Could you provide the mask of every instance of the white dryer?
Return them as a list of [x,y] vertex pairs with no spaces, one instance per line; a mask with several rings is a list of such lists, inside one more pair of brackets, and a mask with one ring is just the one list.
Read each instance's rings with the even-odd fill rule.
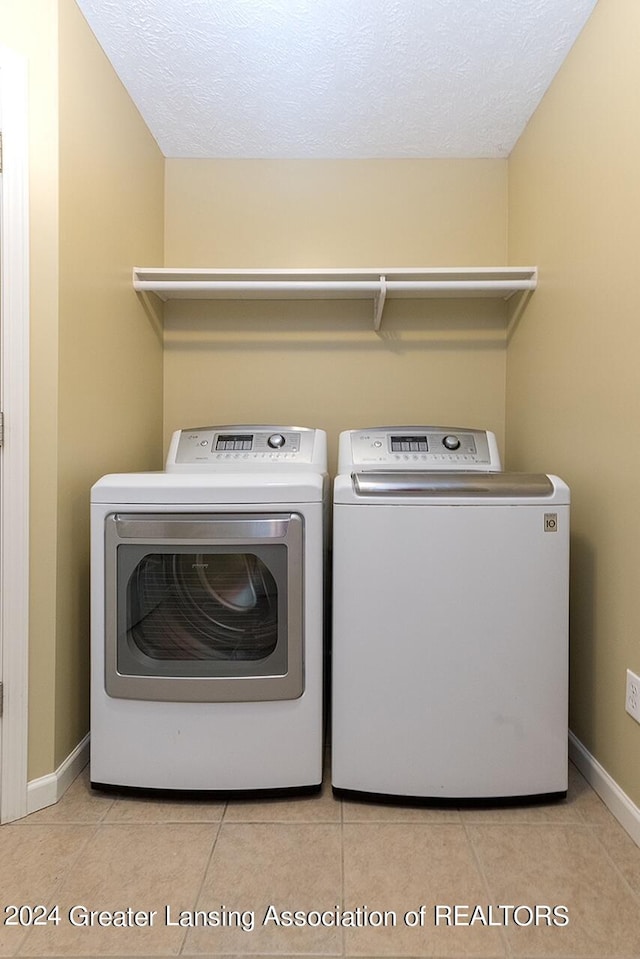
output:
[[567,764],[569,489],[555,476],[502,472],[494,435],[480,430],[430,427],[398,427],[342,432],[334,492],[332,702],[332,780],[335,793],[416,799],[478,800],[567,795]]
[[297,427],[221,426],[177,431],[172,437],[165,472],[106,475],[92,489],[91,781],[94,786],[222,792],[319,788],[322,778],[323,702],[323,573],[327,487],[326,436],[323,431]]

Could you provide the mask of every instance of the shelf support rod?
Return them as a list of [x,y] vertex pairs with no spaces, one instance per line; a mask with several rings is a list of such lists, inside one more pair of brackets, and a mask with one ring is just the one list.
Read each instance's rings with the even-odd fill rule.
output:
[[380,287],[378,292],[376,293],[374,301],[374,331],[379,333],[386,297],[387,287],[386,276],[382,275],[380,277]]

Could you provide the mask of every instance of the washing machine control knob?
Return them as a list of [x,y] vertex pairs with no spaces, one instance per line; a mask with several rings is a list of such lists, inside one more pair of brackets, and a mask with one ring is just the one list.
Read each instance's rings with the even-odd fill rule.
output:
[[285,437],[281,434],[276,433],[270,436],[267,442],[270,447],[275,449],[279,449],[284,446],[285,442]]
[[448,435],[444,437],[442,442],[446,449],[453,451],[459,449],[460,445],[460,441],[458,437],[454,435]]

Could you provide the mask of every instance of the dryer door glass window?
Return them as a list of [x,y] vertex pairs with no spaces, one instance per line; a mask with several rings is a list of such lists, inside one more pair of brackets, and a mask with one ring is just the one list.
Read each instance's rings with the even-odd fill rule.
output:
[[111,695],[153,699],[222,700],[294,698],[303,692],[302,670],[301,517],[291,514],[274,517],[239,518],[184,517],[173,518],[109,516],[112,528],[108,549],[112,549],[116,615],[108,626],[106,688]]
[[[283,577],[286,547],[274,545],[263,559],[254,553],[223,548],[205,553],[175,551],[144,553],[127,578],[123,628],[125,641],[118,660],[127,659],[127,667],[143,674],[159,669],[184,675],[248,672],[241,664],[253,664],[248,671],[271,674],[281,671],[285,664],[273,656],[278,646],[278,576],[286,592],[286,582]],[[119,551],[120,564],[127,567],[128,552],[137,553],[137,547],[120,546]]]

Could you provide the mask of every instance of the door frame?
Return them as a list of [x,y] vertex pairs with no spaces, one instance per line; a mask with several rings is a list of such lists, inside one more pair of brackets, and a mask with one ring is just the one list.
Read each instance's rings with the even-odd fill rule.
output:
[[0,822],[8,822],[27,814],[29,581],[29,214],[28,191],[29,158],[28,149],[28,66],[26,58],[0,45],[0,105],[3,141],[0,265],[1,274],[0,373],[0,407],[4,414],[4,438],[0,466],[0,648],[4,701],[0,733]]

